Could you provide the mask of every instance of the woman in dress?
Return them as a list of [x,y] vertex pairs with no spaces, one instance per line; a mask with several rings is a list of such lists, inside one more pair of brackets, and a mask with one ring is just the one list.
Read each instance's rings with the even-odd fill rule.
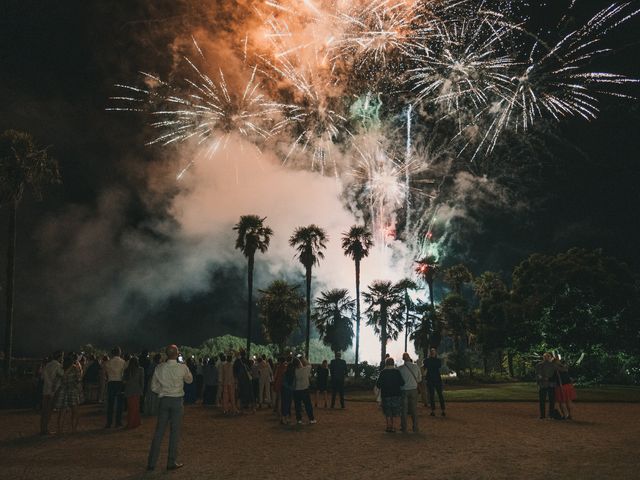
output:
[[577,394],[568,371],[568,365],[557,357],[554,362],[557,366],[557,383],[554,392],[555,401],[558,403],[561,413],[564,419],[572,420],[573,401],[577,399]]
[[60,387],[58,390],[55,406],[58,411],[57,424],[57,433],[62,435],[63,429],[64,417],[67,410],[71,410],[71,432],[76,433],[79,421],[78,410],[81,399],[82,377],[82,373],[79,364],[74,356],[68,356],[63,361],[63,367],[64,373],[62,377]]
[[140,414],[140,399],[144,390],[144,369],[140,367],[137,357],[133,356],[130,360],[123,376],[124,386],[124,395],[127,401],[127,423],[126,428],[130,429],[138,427],[141,423]]
[[324,359],[322,363],[316,371],[316,379],[317,381],[316,386],[317,386],[315,398],[315,406],[318,407],[318,405],[320,394],[323,394],[324,404],[324,408],[327,408],[328,404],[328,375],[329,377],[328,361]]
[[381,401],[383,413],[386,419],[386,432],[391,433],[395,432],[394,422],[395,418],[401,416],[402,402],[402,394],[401,387],[404,385],[404,381],[399,370],[395,367],[393,357],[388,357],[385,361],[385,367],[381,372],[376,383],[376,387],[380,390]]

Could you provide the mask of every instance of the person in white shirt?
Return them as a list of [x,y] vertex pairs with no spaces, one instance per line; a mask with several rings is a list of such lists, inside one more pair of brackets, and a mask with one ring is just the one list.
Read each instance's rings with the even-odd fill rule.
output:
[[116,411],[115,426],[122,427],[123,395],[123,376],[126,366],[126,362],[121,356],[121,349],[118,347],[114,347],[111,352],[111,356],[103,365],[107,382],[107,422],[105,428],[111,428],[113,420],[114,406]]
[[419,432],[417,407],[418,403],[418,385],[421,380],[421,372],[419,366],[414,363],[409,354],[405,352],[403,355],[404,364],[398,368],[405,384],[401,387],[402,391],[401,431],[406,433],[407,429],[407,414],[411,415],[414,434]]
[[41,435],[48,435],[49,431],[48,427],[49,425],[56,393],[60,385],[61,379],[64,373],[61,363],[64,355],[61,351],[53,353],[51,360],[45,366],[42,372],[43,384],[42,400],[41,421],[40,425],[41,431]]
[[158,417],[154,436],[152,441],[148,459],[147,470],[154,470],[158,460],[162,441],[167,425],[170,425],[170,433],[167,466],[167,470],[174,470],[180,468],[184,465],[177,462],[178,445],[184,409],[183,405],[184,385],[193,383],[193,377],[189,369],[186,365],[177,362],[178,354],[178,349],[176,345],[169,345],[166,349],[167,361],[157,366],[154,372],[151,382],[151,389],[158,395],[160,400]]

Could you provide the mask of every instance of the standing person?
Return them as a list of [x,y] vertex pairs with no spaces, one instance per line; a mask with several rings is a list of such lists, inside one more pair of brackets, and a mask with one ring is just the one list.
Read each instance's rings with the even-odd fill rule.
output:
[[56,398],[55,406],[58,410],[57,425],[57,434],[63,434],[63,424],[64,416],[67,410],[71,410],[71,432],[76,433],[79,421],[78,409],[81,402],[82,374],[80,365],[74,355],[69,355],[63,361],[62,367],[64,371]]
[[126,364],[125,360],[121,356],[121,349],[118,347],[114,347],[111,352],[111,356],[103,365],[106,377],[107,387],[107,422],[104,428],[111,428],[113,421],[114,407],[115,405],[115,427],[122,427],[123,395],[122,397],[123,386],[123,375]]
[[95,396],[95,402],[97,402],[98,398],[100,366],[97,358],[93,355],[89,355],[87,364],[85,366],[85,373],[83,378],[85,387],[85,400],[88,402],[93,402]]
[[160,353],[156,353],[150,363],[149,368],[145,372],[145,376],[148,378],[147,383],[147,389],[144,400],[144,414],[148,416],[156,416],[158,413],[159,403],[159,399],[157,394],[151,390],[150,386],[152,377],[155,372],[155,370],[162,360],[162,356]]
[[328,404],[328,395],[327,391],[329,372],[328,364],[327,360],[323,360],[322,364],[318,368],[316,372],[317,386],[315,398],[315,406],[318,407],[319,399],[320,394],[322,394],[324,399],[324,408],[327,408]]
[[254,401],[254,403],[258,403],[259,399],[260,381],[260,374],[259,370],[258,361],[254,359],[248,360],[248,366],[250,371],[252,386],[252,390]]
[[376,386],[380,391],[382,408],[386,421],[386,432],[391,433],[395,433],[394,421],[396,417],[401,415],[402,407],[402,392],[401,388],[405,383],[399,371],[395,367],[393,358],[389,356],[385,361],[385,367],[381,372],[376,382]]
[[435,348],[431,348],[429,352],[429,356],[424,360],[425,378],[431,410],[430,416],[435,416],[435,393],[437,393],[441,411],[441,416],[446,416],[445,409],[445,402],[443,394],[443,386],[440,371],[442,366],[442,362],[437,355],[437,351]]
[[[184,385],[184,393],[185,391],[184,400],[184,404],[188,405],[195,404],[197,395],[196,387],[196,383],[192,382]],[[197,374],[197,365],[194,357],[192,356],[187,359],[186,367],[190,370],[193,378],[196,378]]]
[[310,424],[316,424],[309,390],[310,384],[311,370],[311,366],[304,357],[294,359],[295,368],[295,372],[294,401],[297,424],[302,424],[302,404],[304,404],[305,411]]
[[287,364],[285,358],[281,355],[278,359],[278,363],[274,373],[273,384],[274,395],[275,399],[273,403],[274,405],[274,412],[281,415],[281,400],[282,386],[285,373],[287,369]]
[[99,383],[98,404],[104,404],[107,396],[107,377],[105,367],[106,363],[109,359],[107,355],[103,355],[99,362],[100,367],[99,374]]
[[572,380],[569,374],[567,364],[558,357],[553,361],[557,368],[557,384],[554,391],[554,396],[559,405],[563,419],[572,420],[572,416],[573,402],[577,397],[576,391],[572,383]]
[[556,377],[558,368],[553,362],[553,355],[549,352],[545,352],[543,355],[542,361],[536,365],[536,377],[539,390],[539,407],[540,419],[545,419],[546,417],[545,405],[547,398],[549,403],[549,416],[553,415],[555,408],[555,391]]
[[58,351],[53,354],[51,359],[44,367],[42,373],[43,385],[40,430],[41,435],[49,435],[49,424],[57,392],[60,386],[61,380],[64,374],[62,363],[64,355],[62,351]]
[[403,433],[407,433],[407,414],[411,415],[412,421],[412,427],[414,434],[419,432],[417,409],[418,401],[418,387],[421,381],[421,375],[420,368],[412,360],[409,354],[405,352],[402,357],[404,362],[398,369],[403,379],[404,383],[402,387],[401,429]]
[[144,409],[144,403],[148,389],[150,377],[148,375],[151,365],[152,361],[150,357],[147,349],[143,349],[140,354],[138,360],[139,366],[143,368],[144,375],[143,390],[141,398],[140,407],[141,414]]
[[207,359],[207,364],[203,366],[203,383],[204,387],[203,394],[203,399],[202,401],[203,405],[215,405],[217,397],[218,385],[219,381],[218,374],[218,369],[216,365],[216,357]]
[[137,427],[141,424],[140,411],[140,399],[144,391],[144,369],[139,366],[139,360],[134,356],[130,359],[123,376],[124,386],[124,396],[127,402],[127,422],[126,429],[132,429]]
[[240,409],[253,409],[254,402],[253,389],[250,366],[249,366],[245,351],[241,351],[238,357],[233,364],[233,372],[237,383],[238,397],[238,404]]
[[282,385],[279,398],[280,398],[281,410],[281,424],[290,424],[291,409],[291,405],[293,398],[293,393],[295,388],[296,366],[293,359],[290,359],[285,363],[286,369],[282,377]]
[[264,354],[257,362],[259,379],[258,400],[259,407],[266,403],[271,408],[271,384],[273,380],[273,371]]
[[233,359],[232,355],[227,355],[224,363],[222,363],[222,375],[220,380],[223,390],[222,405],[224,414],[239,413],[238,409],[236,408],[235,397],[236,382],[233,369]]
[[341,408],[345,409],[344,390],[344,382],[348,372],[345,360],[341,359],[341,354],[339,351],[335,353],[335,358],[330,363],[329,368],[331,376],[332,397],[331,400],[331,408],[335,407],[336,394],[339,394]]
[[170,425],[170,432],[167,463],[167,470],[173,470],[183,467],[182,463],[177,463],[178,447],[184,410],[183,401],[185,384],[190,385],[193,381],[193,376],[190,370],[183,364],[177,362],[179,348],[175,345],[169,345],[166,349],[167,362],[157,366],[152,379],[151,388],[160,398],[159,412],[155,432],[148,457],[147,470],[153,471],[157,463],[163,438],[167,425]]

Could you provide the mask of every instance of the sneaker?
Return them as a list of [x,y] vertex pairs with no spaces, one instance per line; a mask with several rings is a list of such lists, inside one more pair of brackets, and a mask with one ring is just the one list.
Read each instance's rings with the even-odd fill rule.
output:
[[316,424],[317,422],[317,420],[313,419],[314,420],[310,420],[309,423],[312,424]]
[[445,417],[446,415],[445,411],[442,411],[441,414],[442,417]]
[[302,422],[303,421],[299,420],[296,422],[298,425],[302,425]]
[[431,411],[430,416],[435,417],[435,411]]

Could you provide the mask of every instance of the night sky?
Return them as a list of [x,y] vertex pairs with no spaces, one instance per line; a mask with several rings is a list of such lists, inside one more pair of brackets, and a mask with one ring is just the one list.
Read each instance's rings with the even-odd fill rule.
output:
[[[108,2],[7,0],[0,4],[0,131],[11,128],[29,131],[59,161],[64,184],[47,189],[44,202],[37,202],[28,194],[19,208],[15,319],[16,355],[41,354],[57,347],[73,348],[84,342],[108,346],[115,341],[130,348],[155,347],[169,341],[196,345],[206,338],[225,333],[244,335],[244,271],[235,264],[210,266],[205,288],[153,302],[133,291],[119,291],[119,307],[111,312],[107,297],[98,301],[106,284],[118,284],[131,261],[124,252],[139,239],[162,247],[165,238],[157,223],[172,226],[167,206],[173,192],[155,185],[149,170],[176,169],[168,153],[159,147],[144,147],[149,135],[142,117],[105,111],[116,84],[130,82],[141,69],[167,74],[172,68],[171,47],[175,35],[213,23],[218,26],[230,24],[237,12],[226,2],[144,1]],[[472,169],[497,179],[527,206],[517,212],[497,205],[469,205],[469,214],[481,227],[467,230],[448,262],[466,261],[476,274],[489,269],[509,274],[514,266],[531,252],[555,253],[576,246],[600,249],[625,261],[639,273],[640,195],[640,105],[638,101],[604,98],[600,117],[592,123],[573,118],[554,125],[542,145],[510,150],[508,161],[482,162]],[[637,18],[612,33],[607,42],[618,51],[604,60],[608,69],[640,79],[640,23]],[[603,2],[578,1],[577,14],[593,13]],[[547,6],[539,20],[542,29],[551,9]],[[208,4],[209,17],[202,17],[201,3]],[[1,225],[6,225],[6,208],[1,209]],[[640,97],[640,85],[630,89]],[[215,4],[227,4],[223,13]]]

